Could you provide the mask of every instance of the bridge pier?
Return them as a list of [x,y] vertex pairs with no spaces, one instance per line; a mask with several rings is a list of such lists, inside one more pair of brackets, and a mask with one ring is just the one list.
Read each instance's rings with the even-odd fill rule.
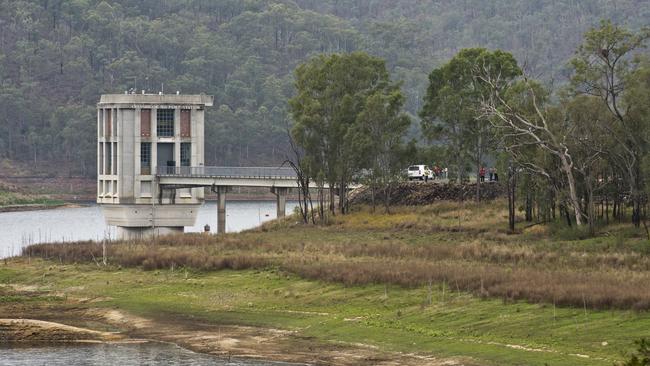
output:
[[226,232],[226,193],[230,190],[228,186],[217,186],[216,190],[218,201],[217,206],[218,204],[217,221],[217,233],[221,234]]
[[270,191],[276,195],[277,211],[277,218],[280,218],[286,216],[286,200],[289,188],[283,187],[272,187]]

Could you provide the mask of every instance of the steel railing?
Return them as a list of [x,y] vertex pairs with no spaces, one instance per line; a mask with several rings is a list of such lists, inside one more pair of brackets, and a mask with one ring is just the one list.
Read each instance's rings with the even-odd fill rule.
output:
[[192,167],[186,166],[179,167],[171,166],[159,166],[156,170],[158,176],[202,177],[217,178],[255,178],[278,179],[296,179],[296,172],[290,167],[225,167],[203,166],[196,166]]

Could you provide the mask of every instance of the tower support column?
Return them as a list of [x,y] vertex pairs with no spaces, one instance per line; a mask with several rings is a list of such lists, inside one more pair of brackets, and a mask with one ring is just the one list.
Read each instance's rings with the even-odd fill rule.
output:
[[216,191],[218,200],[217,225],[217,233],[221,234],[226,232],[226,194],[229,190],[227,186],[217,186]]
[[286,200],[289,188],[283,187],[272,187],[270,191],[276,195],[277,211],[277,218],[280,218],[286,216]]

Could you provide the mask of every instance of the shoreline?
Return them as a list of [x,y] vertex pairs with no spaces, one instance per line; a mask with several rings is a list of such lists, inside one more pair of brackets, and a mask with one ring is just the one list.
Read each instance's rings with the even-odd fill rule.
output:
[[[45,317],[49,320],[41,320],[34,318],[8,318],[0,319],[0,343],[16,347],[25,346],[69,346],[77,344],[128,344],[154,342],[171,344],[198,353],[205,354],[225,359],[251,360],[290,363],[298,365],[336,365],[347,366],[358,365],[409,366],[468,365],[467,360],[439,359],[432,356],[380,351],[374,346],[357,343],[353,344],[333,341],[328,343],[314,344],[312,339],[302,337],[295,331],[238,325],[208,324],[188,319],[169,321],[138,317],[115,309],[89,308],[65,316],[75,316],[75,322],[87,322],[117,328],[117,331],[103,331],[84,327],[65,324],[66,319],[57,319],[63,315],[54,310],[39,309],[31,315]],[[30,316],[28,312],[15,315]]]
[[16,205],[0,206],[0,213],[15,212],[37,211],[48,210],[63,208],[77,208],[85,206],[80,204],[76,203],[63,202],[65,203],[47,204],[28,204]]
[[[76,201],[66,201],[62,203],[48,204],[22,204],[16,205],[0,206],[0,213],[18,212],[39,211],[57,209],[89,207],[89,206],[98,205],[95,201],[89,200],[80,200]],[[241,194],[228,195],[228,201],[244,202],[248,201],[257,202],[275,202],[275,197],[266,195],[260,196]],[[204,203],[212,202],[216,202],[217,198],[207,196]],[[288,202],[298,201],[297,197],[289,196],[287,199]]]

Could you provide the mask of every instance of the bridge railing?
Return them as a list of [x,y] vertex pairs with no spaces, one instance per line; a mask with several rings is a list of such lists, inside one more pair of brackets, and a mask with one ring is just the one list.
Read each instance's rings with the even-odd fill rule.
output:
[[186,166],[179,167],[171,166],[159,166],[157,169],[157,175],[162,176],[200,177],[236,178],[259,178],[282,179],[296,179],[296,172],[290,167],[227,167],[205,166],[194,166],[190,167]]

